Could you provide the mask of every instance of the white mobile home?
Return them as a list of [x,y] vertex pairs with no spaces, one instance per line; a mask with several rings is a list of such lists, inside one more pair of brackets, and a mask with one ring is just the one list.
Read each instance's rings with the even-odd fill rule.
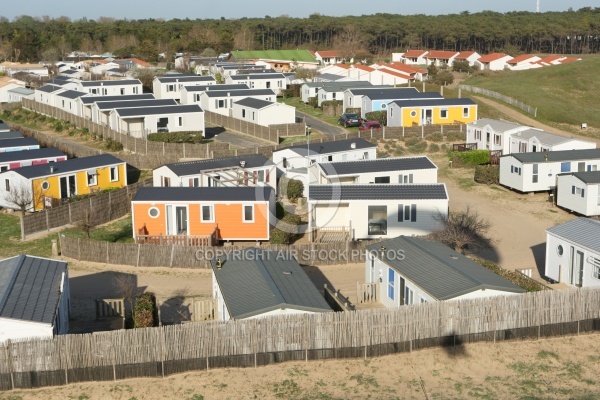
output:
[[597,170],[597,166],[593,165],[594,169],[588,172],[575,172],[564,174],[559,174],[557,181],[557,196],[556,201],[559,206],[585,216],[593,216],[600,215],[600,171]]
[[80,81],[78,90],[94,95],[105,96],[119,96],[141,94],[143,93],[143,84],[137,79],[127,79],[123,80],[111,80],[89,81]]
[[234,84],[230,85],[222,84],[217,84],[213,85],[187,86],[183,86],[181,90],[181,95],[180,104],[200,104],[200,97],[201,93],[210,90],[246,90],[250,88],[245,84]]
[[237,101],[233,103],[231,117],[263,126],[267,126],[281,124],[292,124],[296,122],[296,108],[282,103],[267,101],[248,97]]
[[18,87],[7,91],[7,102],[19,102],[24,99],[31,100],[35,100],[35,90],[31,89]]
[[600,163],[600,149],[587,149],[583,150],[574,150],[528,153],[519,153],[511,154],[500,157],[500,184],[524,193],[531,192],[553,190],[557,184],[557,176],[562,173],[595,171]]
[[437,183],[437,177],[438,167],[426,156],[416,156],[412,157],[390,158],[341,162],[321,163],[313,164],[310,168],[317,168],[318,172],[310,175],[318,177],[316,183],[321,184],[402,184],[425,183]]
[[60,92],[64,90],[61,86],[49,84],[36,88],[34,98],[36,102],[52,106],[54,106],[55,102],[55,95]]
[[[347,80],[330,82],[319,81],[304,83],[301,87],[301,98],[304,103],[308,103],[309,99],[317,96],[319,106],[323,101],[332,100],[343,100],[344,92],[345,90],[353,88],[373,88],[374,86],[370,83],[366,81]],[[386,88],[391,86],[382,86]]]
[[182,88],[185,86],[203,86],[216,85],[217,83],[215,78],[211,76],[183,75],[176,75],[172,76],[166,75],[165,76],[155,77],[153,81],[153,92],[157,99],[171,99],[180,100]]
[[246,90],[212,90],[201,93],[200,98],[200,104],[203,109],[210,112],[218,113],[223,115],[230,116],[232,111],[234,102],[247,98],[252,98],[272,102],[276,102],[276,96],[274,91],[270,89],[248,89]]
[[125,96],[87,96],[81,97],[77,99],[78,106],[77,107],[78,111],[77,115],[84,118],[88,119],[92,119],[92,113],[91,108],[94,103],[100,101],[102,102],[107,101],[125,101],[142,100],[155,99],[154,95],[150,93],[150,94],[127,95]]
[[[415,87],[406,88],[394,88],[390,86],[374,86],[376,87],[354,88],[346,89],[343,94],[343,109],[345,110],[355,108],[362,108],[362,100],[364,96],[370,93],[379,93],[386,92],[393,93],[395,96],[397,93],[404,94],[409,93],[414,95],[420,92]],[[401,89],[398,93],[397,89]]]
[[309,187],[308,200],[309,230],[312,240],[323,241],[331,231],[339,231],[343,229],[351,234],[349,239],[353,240],[395,237],[399,235],[427,235],[440,228],[439,216],[447,216],[449,199],[445,184],[371,184],[369,185],[313,185]]
[[177,105],[177,102],[173,99],[149,99],[147,100],[128,100],[122,101],[118,100],[114,101],[96,101],[91,106],[91,114],[93,122],[101,125],[108,126],[110,125],[110,112],[115,109],[136,108],[148,108],[160,106],[164,106]]
[[592,142],[556,134],[548,133],[538,129],[529,128],[524,130],[520,130],[512,134],[510,140],[510,152],[519,153],[527,152],[572,150],[591,149],[596,149],[596,143]]
[[54,106],[62,110],[73,114],[77,113],[78,98],[89,95],[87,94],[89,93],[72,90],[64,90],[57,93],[54,97],[55,102]]
[[70,292],[68,266],[66,262],[62,261],[26,255],[20,255],[0,261],[0,327],[0,344],[9,340],[14,342],[31,338],[49,339],[56,335],[67,334],[69,330],[70,302]]
[[281,91],[287,89],[287,78],[281,73],[259,73],[257,74],[235,75],[228,76],[225,81],[226,84],[246,84],[251,89],[272,89],[276,95],[280,95]]
[[[361,113],[361,118],[366,118],[367,113],[378,111],[387,111],[387,108],[390,103],[396,101],[400,102],[414,100],[412,101],[423,100],[455,100],[470,101],[470,99],[445,99],[438,92],[416,92],[415,94],[414,88],[394,88],[393,90],[383,89],[379,92],[367,92],[362,96]],[[390,125],[390,116],[388,111],[388,126],[403,126],[401,125]],[[392,115],[392,121],[395,121],[396,116]]]
[[497,274],[441,243],[423,238],[401,236],[366,247],[365,283],[379,283],[379,301],[388,308],[396,308],[400,306],[441,301],[481,298],[525,293],[526,291]]
[[484,150],[497,151],[502,150],[502,155],[510,154],[510,140],[512,135],[520,131],[527,130],[529,127],[506,121],[483,118],[468,124],[466,128],[466,143],[476,143],[479,150]]
[[248,248],[243,250],[238,250],[211,261],[212,270],[213,296],[217,301],[217,319],[221,321],[258,318],[268,316],[299,314],[309,314],[333,311],[321,293],[314,285],[304,270],[291,255],[283,257],[276,252],[263,250],[259,248]]
[[593,220],[588,218],[578,218],[553,227],[546,230],[547,238],[546,244],[545,273],[546,277],[558,282],[562,282],[577,287],[600,287],[600,221]]
[[112,110],[110,118],[111,129],[136,137],[145,137],[148,133],[163,132],[182,132],[191,131],[205,134],[204,111],[196,104],[193,105],[183,105],[161,106],[146,108],[125,108]]

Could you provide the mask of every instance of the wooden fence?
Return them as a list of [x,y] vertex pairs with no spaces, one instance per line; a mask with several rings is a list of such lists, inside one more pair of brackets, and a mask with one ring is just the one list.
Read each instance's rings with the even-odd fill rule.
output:
[[217,303],[217,299],[194,299],[192,303],[192,311],[191,316],[192,322],[198,322],[216,320],[218,316]]
[[232,367],[254,367],[287,361],[374,357],[438,346],[451,346],[480,341],[493,342],[578,334],[600,330],[600,288],[540,292],[482,299],[428,303],[392,309],[376,309],[337,313],[301,314],[224,322],[218,321],[78,335],[65,335],[43,340],[7,341],[0,346],[0,390],[61,385],[89,381],[108,381],[138,377],[163,377],[188,371]]
[[[225,247],[164,245],[152,244],[116,243],[86,239],[60,236],[61,254],[66,257],[84,261],[141,267],[171,267],[197,269],[210,269],[210,260],[221,255],[234,254],[248,248],[244,246],[229,246]],[[332,265],[365,262],[365,247],[380,240],[370,241],[335,243],[317,243],[294,245],[280,245],[264,244],[259,246],[260,250],[281,252],[282,255],[290,255],[296,258],[301,265]]]
[[40,232],[47,232],[52,229],[59,228],[76,223],[84,219],[86,211],[95,225],[102,224],[121,217],[127,214],[131,211],[131,199],[139,187],[146,186],[152,186],[152,179],[148,179],[111,192],[101,193],[86,199],[53,208],[49,208],[35,213],[27,214],[23,217],[22,231],[22,236],[26,239],[28,235]]
[[462,84],[457,86],[459,89],[468,91],[473,93],[480,94],[499,100],[510,105],[518,108],[522,110],[535,117],[537,116],[537,108],[528,105],[520,101],[508,96],[490,90],[472,86]]

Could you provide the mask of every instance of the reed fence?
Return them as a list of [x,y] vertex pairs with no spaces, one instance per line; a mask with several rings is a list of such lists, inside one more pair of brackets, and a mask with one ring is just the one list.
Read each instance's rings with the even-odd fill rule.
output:
[[336,313],[299,314],[246,320],[201,322],[151,328],[59,336],[49,339],[33,339],[16,342],[6,341],[0,345],[0,390],[53,386],[86,381],[109,381],[138,377],[163,377],[188,371],[232,367],[254,367],[287,361],[356,358],[365,358],[412,351],[431,347],[460,345],[465,343],[531,339],[591,332],[600,330],[600,288],[546,291],[520,295],[422,304],[392,309],[375,309]]
[[22,229],[22,237],[26,239],[28,235],[30,235],[41,232],[48,232],[52,229],[64,227],[85,219],[86,211],[94,225],[102,224],[126,215],[131,211],[131,199],[139,187],[146,186],[152,186],[152,179],[147,179],[111,192],[100,193],[86,199],[56,207],[33,213],[27,214],[23,217]]
[[468,85],[462,85],[458,85],[459,89],[468,91],[473,93],[480,94],[499,100],[505,103],[518,108],[522,110],[535,117],[537,116],[537,107],[532,107],[520,101],[508,96],[486,89]]

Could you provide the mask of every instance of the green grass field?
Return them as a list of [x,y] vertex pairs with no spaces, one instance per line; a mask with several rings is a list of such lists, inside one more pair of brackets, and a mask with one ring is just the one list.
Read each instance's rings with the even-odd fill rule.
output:
[[465,81],[464,84],[480,87],[495,91],[517,99],[533,107],[538,107],[538,114],[536,119],[550,125],[574,131],[583,123],[587,123],[591,127],[600,129],[600,114],[597,109],[600,104],[600,81],[598,77],[600,70],[600,56],[589,56],[582,60],[563,65],[559,65],[524,71],[504,71],[482,75],[477,75]]
[[305,62],[317,62],[313,55],[307,50],[256,50],[254,51],[233,51],[232,53],[235,58],[239,60],[242,59],[261,59],[284,60],[293,60]]

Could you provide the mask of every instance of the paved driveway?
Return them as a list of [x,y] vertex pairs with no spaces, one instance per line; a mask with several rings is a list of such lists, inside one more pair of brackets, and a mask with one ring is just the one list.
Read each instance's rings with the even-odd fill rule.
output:
[[206,127],[206,138],[213,138],[217,141],[230,143],[232,145],[238,148],[253,148],[261,146],[266,146],[273,145],[274,143],[248,135],[230,131],[228,131],[221,127]]
[[297,111],[296,112],[297,117],[301,117],[305,118],[305,122],[312,128],[312,131],[317,131],[322,133],[323,135],[331,137],[337,134],[344,134],[350,132],[344,128],[340,126],[330,124],[321,120],[304,113]]

